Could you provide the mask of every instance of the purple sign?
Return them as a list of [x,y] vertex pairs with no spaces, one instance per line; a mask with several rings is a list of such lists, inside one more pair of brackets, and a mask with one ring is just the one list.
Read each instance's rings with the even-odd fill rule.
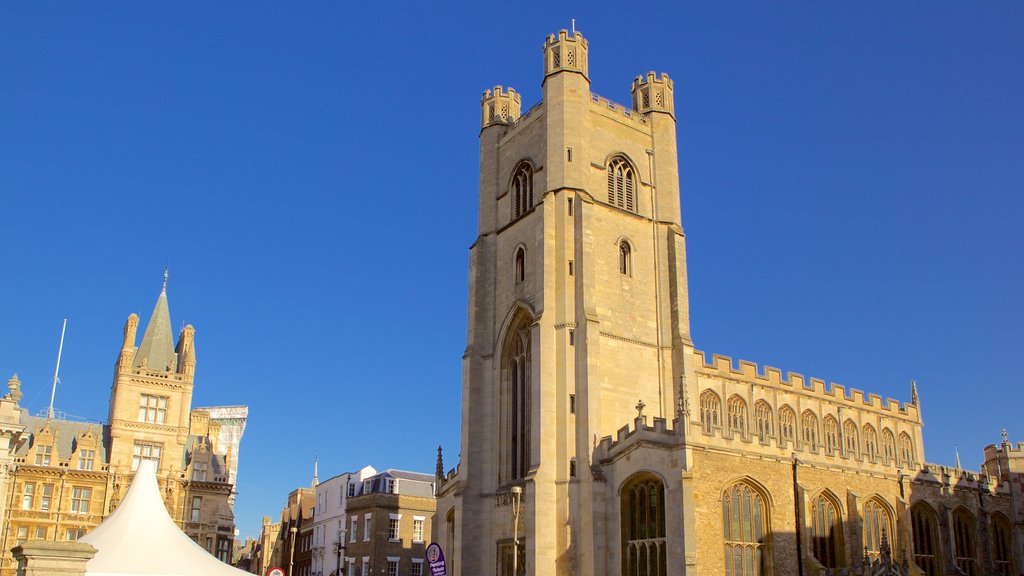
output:
[[447,576],[445,560],[442,550],[439,544],[433,542],[426,548],[425,557],[429,566],[431,576]]

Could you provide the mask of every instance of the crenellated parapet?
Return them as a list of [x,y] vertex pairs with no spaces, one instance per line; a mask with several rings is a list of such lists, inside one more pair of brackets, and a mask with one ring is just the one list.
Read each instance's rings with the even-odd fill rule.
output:
[[699,362],[698,367],[705,372],[729,379],[745,381],[756,385],[814,397],[828,402],[859,409],[868,408],[885,413],[907,417],[920,423],[919,407],[912,403],[902,402],[853,388],[848,389],[838,383],[829,383],[817,378],[805,378],[802,374],[787,372],[784,376],[779,368],[768,366],[760,366],[750,361],[740,360],[734,364],[732,357],[714,354],[709,362],[704,351],[694,350],[694,354]]
[[653,112],[663,112],[674,116],[674,92],[673,83],[667,74],[658,75],[652,71],[643,76],[637,76],[632,83],[631,89],[633,110],[642,114]]
[[620,428],[614,437],[608,436],[602,437],[596,448],[594,461],[600,461],[609,459],[638,444],[656,445],[668,448],[682,444],[682,436],[678,433],[680,429],[678,420],[673,420],[670,428],[666,419],[654,417],[650,426],[646,424],[646,417],[638,417],[633,420],[632,426],[628,424]]
[[570,35],[569,31],[563,29],[559,31],[557,35],[548,35],[543,48],[544,54],[544,77],[561,72],[572,72],[579,73],[588,79],[588,41],[578,32],[574,32]]
[[499,85],[492,90],[486,90],[483,94],[481,101],[482,117],[482,128],[497,124],[507,125],[515,122],[520,118],[521,104],[521,95],[510,87],[506,89]]

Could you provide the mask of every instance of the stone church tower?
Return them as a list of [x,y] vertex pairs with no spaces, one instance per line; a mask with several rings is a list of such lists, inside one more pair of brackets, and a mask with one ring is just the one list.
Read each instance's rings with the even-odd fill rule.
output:
[[665,75],[647,74],[632,81],[632,108],[620,106],[590,92],[587,40],[563,30],[543,44],[543,101],[522,114],[518,92],[499,86],[483,94],[480,145],[479,234],[471,249],[468,342],[463,361],[462,457],[459,472],[441,488],[436,535],[449,531],[455,548],[449,552],[456,575],[508,573],[513,562],[512,487],[522,488],[523,519],[517,564],[528,573],[586,574],[602,573],[593,564],[606,537],[590,528],[603,525],[593,504],[606,498],[599,468],[591,458],[598,439],[611,434],[635,417],[639,408],[656,417],[671,418],[677,409],[692,350],[689,329],[685,249],[681,223],[672,81]]
[[461,454],[457,468],[445,474],[439,452],[434,535],[446,554],[448,573],[457,576],[605,576],[738,576],[1017,575],[1024,565],[1024,443],[989,445],[981,472],[925,462],[920,397],[913,382],[908,403],[800,375],[696,350],[691,341],[684,237],[681,225],[672,81],[652,73],[634,80],[628,109],[590,92],[587,41],[564,30],[543,43],[543,101],[523,113],[518,92],[500,87],[483,94],[480,140],[479,231],[471,250],[467,346],[463,359]]

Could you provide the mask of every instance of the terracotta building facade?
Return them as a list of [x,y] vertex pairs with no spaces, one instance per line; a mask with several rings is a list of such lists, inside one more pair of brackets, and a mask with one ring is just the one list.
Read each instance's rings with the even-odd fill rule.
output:
[[235,525],[233,509],[238,452],[247,416],[246,406],[192,408],[193,382],[196,368],[195,329],[185,325],[175,343],[172,337],[165,282],[141,341],[136,347],[139,317],[132,313],[125,324],[122,348],[116,360],[107,424],[66,420],[49,415],[31,416],[17,404],[22,397],[21,384],[15,375],[8,383],[9,392],[0,400],[0,433],[10,446],[0,446],[0,454],[7,462],[4,472],[5,507],[0,537],[4,551],[0,575],[13,575],[15,567],[9,549],[28,540],[70,541],[79,538],[109,515],[122,499],[141,460],[157,462],[159,484],[169,513],[192,539],[226,563],[231,561]]
[[439,460],[435,538],[445,550],[449,574],[663,576],[669,574],[743,576],[840,574],[1019,575],[1024,566],[1024,444],[1011,445],[1007,437],[986,449],[982,471],[926,463],[922,438],[922,405],[915,384],[904,402],[697,350],[690,335],[685,236],[681,222],[673,80],[651,72],[632,81],[630,104],[624,107],[590,91],[589,44],[580,34],[562,31],[543,42],[543,100],[523,112],[518,92],[499,86],[483,94],[481,110],[478,236],[470,250],[468,341],[464,355],[461,451],[458,466],[446,474]]

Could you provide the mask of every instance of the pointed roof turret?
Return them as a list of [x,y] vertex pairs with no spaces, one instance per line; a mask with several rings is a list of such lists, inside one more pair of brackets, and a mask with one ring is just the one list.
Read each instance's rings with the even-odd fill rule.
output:
[[133,363],[134,368],[146,367],[158,371],[170,370],[175,371],[177,367],[177,361],[166,294],[167,272],[165,268],[163,288],[159,296]]

